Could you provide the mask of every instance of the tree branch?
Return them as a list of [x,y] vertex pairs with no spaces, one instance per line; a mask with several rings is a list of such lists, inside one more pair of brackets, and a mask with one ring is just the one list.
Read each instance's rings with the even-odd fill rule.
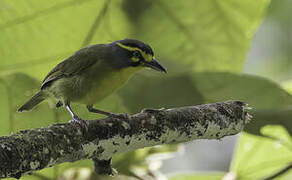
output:
[[246,111],[248,108],[245,103],[238,101],[229,101],[210,104],[168,109],[153,110],[149,109],[129,117],[129,119],[111,119],[109,118],[89,121],[89,125],[87,133],[79,124],[71,123],[54,124],[47,127],[30,130],[25,130],[9,136],[0,137],[0,178],[12,177],[19,178],[24,174],[30,173],[47,167],[66,162],[71,162],[83,159],[93,159],[95,166],[95,172],[102,174],[113,174],[110,161],[112,156],[118,153],[134,150],[145,147],[176,142],[185,142],[197,139],[221,139],[222,137],[236,134],[243,130],[244,127],[251,117]]

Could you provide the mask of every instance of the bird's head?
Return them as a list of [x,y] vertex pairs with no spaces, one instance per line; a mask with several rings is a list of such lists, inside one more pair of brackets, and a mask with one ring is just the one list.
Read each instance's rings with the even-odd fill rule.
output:
[[156,60],[155,61],[154,54],[152,48],[148,45],[140,41],[132,39],[126,39],[122,40],[116,41],[111,44],[114,48],[114,52],[115,58],[118,61],[116,62],[121,68],[132,67],[141,68],[146,67],[162,72],[166,73],[166,69]]

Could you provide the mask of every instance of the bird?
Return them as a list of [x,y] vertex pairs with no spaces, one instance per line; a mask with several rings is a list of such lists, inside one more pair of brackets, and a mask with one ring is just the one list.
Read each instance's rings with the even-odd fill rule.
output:
[[117,118],[126,117],[121,114],[117,114],[94,108],[94,105],[113,93],[124,85],[135,73],[144,68],[149,68],[166,73],[166,69],[154,58],[154,53],[151,47],[147,44],[141,41],[133,39],[124,39],[105,44],[97,44],[85,47],[77,51],[73,55],[56,65],[45,77],[41,85],[40,90],[23,105],[18,110],[18,112],[30,111],[36,106],[44,100],[52,98],[57,100],[56,107],[64,106],[73,118],[68,122],[74,122],[85,125],[87,123],[83,120],[71,109],[71,103],[84,104],[90,113],[95,113],[102,114],[109,117]]

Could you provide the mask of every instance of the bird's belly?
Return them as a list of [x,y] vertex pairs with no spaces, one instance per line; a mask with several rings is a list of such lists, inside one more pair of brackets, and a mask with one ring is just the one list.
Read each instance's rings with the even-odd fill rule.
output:
[[88,91],[85,96],[78,100],[80,103],[89,105],[94,104],[102,100],[106,97],[108,96],[121,87],[124,83],[116,81],[119,79],[115,79],[113,78],[114,79],[109,79],[98,81],[93,83],[91,88]]
[[93,74],[89,74],[85,75],[81,75],[68,78],[63,78],[56,80],[48,90],[51,95],[59,100],[72,102],[89,105],[95,104],[111,94],[115,91],[123,86],[136,70],[136,69],[127,68],[126,70],[119,71],[115,72],[111,71],[105,71]]
[[102,100],[120,88],[125,84],[132,74],[130,73],[126,73],[123,71],[118,71],[120,72],[115,72],[109,73],[105,76],[103,76],[104,78],[95,79],[91,81],[91,86],[88,91],[84,97],[78,100],[79,103],[85,104],[89,105],[94,104]]

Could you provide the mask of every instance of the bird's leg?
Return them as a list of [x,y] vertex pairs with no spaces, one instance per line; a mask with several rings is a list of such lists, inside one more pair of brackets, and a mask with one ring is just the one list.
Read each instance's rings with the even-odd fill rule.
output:
[[129,115],[128,113],[118,114],[107,112],[97,109],[94,108],[93,105],[87,105],[87,108],[89,112],[101,114],[109,117],[116,118],[121,119],[119,118],[125,119],[129,119]]
[[108,112],[107,112],[93,108],[93,105],[88,105],[87,108],[89,112],[96,113],[108,116],[115,116],[116,114]]
[[71,115],[72,116],[72,120],[68,121],[71,123],[75,122],[79,124],[84,128],[85,128],[87,132],[88,128],[88,122],[85,120],[83,120],[76,115],[72,110],[70,106],[70,103],[68,102],[66,102],[65,106],[68,111]]

